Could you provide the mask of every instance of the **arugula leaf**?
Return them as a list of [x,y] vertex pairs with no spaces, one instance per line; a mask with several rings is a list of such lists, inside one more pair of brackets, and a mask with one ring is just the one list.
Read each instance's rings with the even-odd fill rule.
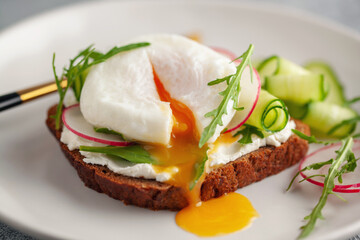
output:
[[294,133],[301,138],[307,141],[309,142],[307,143],[313,143],[322,144],[326,145],[331,144],[338,142],[338,140],[328,141],[320,141],[315,138],[315,136],[309,136],[295,129],[292,129],[293,134]]
[[94,127],[94,131],[100,133],[111,134],[116,135],[120,137],[121,137],[122,140],[126,141],[126,139],[123,134],[113,130],[110,130],[107,128]]
[[359,101],[360,101],[360,96],[358,97],[356,97],[350,100],[346,101],[344,105],[347,106],[349,106]]
[[356,138],[360,138],[360,133],[356,134],[351,137]]
[[323,174],[315,174],[310,176],[309,176],[299,181],[299,183],[303,182],[309,179],[317,176],[324,177],[325,179],[325,175]]
[[212,81],[208,83],[208,86],[212,86],[223,82],[226,81],[228,85],[231,78],[233,75],[228,75],[230,76],[226,76],[223,78],[217,79]]
[[[302,182],[305,180],[316,176],[320,176],[325,177],[323,191],[321,196],[317,204],[310,214],[304,219],[309,221],[305,226],[301,227],[302,231],[298,238],[304,238],[309,235],[315,226],[317,219],[323,219],[321,212],[326,203],[329,194],[333,194],[341,199],[345,201],[341,196],[332,191],[335,186],[334,178],[338,178],[339,183],[342,183],[342,176],[347,173],[354,172],[357,166],[357,162],[360,158],[356,159],[354,153],[352,152],[353,140],[352,136],[342,140],[342,144],[339,150],[335,151],[337,155],[335,160],[331,159],[327,161],[315,163],[305,167],[299,171],[297,173],[293,178],[290,183],[286,191],[288,191],[296,178],[300,173],[310,169],[317,170],[321,168],[326,165],[331,165],[328,171],[328,175],[317,174],[310,176],[298,182]],[[321,143],[325,145],[336,142],[338,141],[319,141],[313,136],[308,136],[294,129],[293,132],[310,143]]]
[[235,137],[241,134],[242,136],[242,137],[238,142],[242,144],[248,144],[253,142],[252,139],[252,135],[254,134],[261,138],[264,138],[264,135],[262,131],[256,127],[251,125],[245,124],[244,123],[245,128],[241,130],[240,130],[233,135],[233,137]]
[[[342,174],[346,173],[353,172],[357,166],[357,161],[360,159],[356,159],[354,154],[352,151],[350,154],[349,152],[349,157],[346,164],[342,165],[342,167],[337,176],[340,183],[342,183]],[[291,130],[301,138],[308,141],[310,143],[324,144],[325,145],[332,144],[338,142],[338,140],[330,141],[321,141],[317,140],[314,136],[308,136],[301,132],[295,129]],[[291,181],[286,191],[288,191],[293,183],[296,177],[302,172],[306,170],[310,170],[311,169],[316,170],[327,164],[331,164],[333,160],[332,158],[331,160],[324,162],[315,163],[304,168],[299,171],[294,177]],[[360,137],[360,133],[352,136],[352,138],[355,138]],[[311,176],[307,178],[310,178],[314,176]],[[301,183],[304,179],[300,181]]]
[[335,132],[335,131],[343,126],[347,125],[354,124],[359,121],[360,121],[360,116],[356,116],[356,117],[345,120],[344,120],[329,130],[327,134],[330,135]]
[[151,157],[151,155],[143,148],[139,145],[133,145],[129,146],[122,147],[112,146],[100,147],[84,146],[80,146],[79,150],[82,151],[101,153],[106,154],[112,156],[119,157],[133,163],[144,163],[157,164],[157,161]]
[[[55,65],[55,52],[53,55],[52,63],[52,67],[59,95],[59,102],[57,107],[57,111],[54,117],[56,125],[56,129],[59,129],[60,125],[60,121],[63,107],[63,101],[67,91],[69,87],[73,88],[76,99],[79,101],[83,84],[84,84],[86,76],[91,67],[102,62],[115,55],[121,52],[127,51],[138,48],[148,46],[151,44],[146,42],[141,42],[113,48],[105,54],[98,52],[91,45],[87,48],[82,51],[76,56],[72,59],[70,59],[69,66],[64,68],[62,73],[60,77],[57,75]],[[66,79],[67,81],[67,86],[63,89],[61,85],[62,81]]]
[[195,174],[194,178],[191,182],[189,186],[189,189],[192,190],[196,185],[198,181],[202,175],[204,171],[206,162],[208,159],[207,153],[202,160],[201,162],[196,163],[194,167],[195,169]]
[[[213,118],[209,125],[203,130],[199,143],[199,149],[214,135],[217,125],[223,126],[222,116],[227,114],[227,107],[230,100],[233,100],[234,104],[233,103],[233,108],[237,110],[240,109],[238,105],[238,101],[239,95],[241,90],[240,85],[241,76],[246,66],[248,66],[252,70],[252,66],[250,57],[251,57],[253,50],[253,46],[251,43],[246,52],[236,59],[242,59],[241,63],[238,66],[235,74],[227,76],[221,79],[217,79],[213,81],[208,83],[209,86],[217,84],[226,81],[228,86],[225,90],[219,93],[219,95],[223,96],[223,99],[218,107],[212,111],[205,114],[205,117],[213,117]],[[251,81],[253,78],[252,71],[251,72]]]
[[308,220],[307,224],[301,227],[302,231],[298,238],[305,238],[311,233],[315,226],[316,222],[319,218],[323,218],[321,212],[326,203],[329,194],[334,194],[333,189],[335,185],[334,179],[338,176],[341,176],[341,166],[343,162],[347,161],[348,163],[354,161],[352,151],[353,141],[354,140],[350,137],[342,141],[342,145],[340,150],[336,151],[337,155],[335,160],[333,160],[329,169],[328,173],[325,177],[323,190],[320,198],[317,204],[309,215],[304,219]]
[[287,192],[290,189],[293,184],[293,183],[297,176],[299,176],[300,173],[305,171],[308,170],[317,170],[326,165],[332,164],[333,160],[334,159],[330,159],[330,160],[322,162],[315,163],[307,166],[302,169],[295,174],[286,190]]
[[295,129],[292,129],[293,134],[294,133],[301,138],[308,141],[308,143],[322,143],[322,142],[317,140],[315,137],[316,136],[311,135],[313,136],[309,136]]
[[345,173],[354,172],[357,166],[357,161],[360,159],[356,159],[354,153],[352,152],[350,152],[348,158],[346,159],[347,161],[347,163],[343,165],[342,166],[337,175],[338,179],[339,182],[342,183],[342,175]]

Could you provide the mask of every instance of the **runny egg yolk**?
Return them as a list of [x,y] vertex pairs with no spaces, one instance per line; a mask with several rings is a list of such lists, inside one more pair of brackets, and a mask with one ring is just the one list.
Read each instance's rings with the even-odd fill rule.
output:
[[154,166],[156,171],[163,171],[167,168],[165,167],[174,166],[178,168],[178,172],[172,176],[172,178],[167,182],[173,185],[181,187],[184,189],[189,189],[189,184],[194,176],[194,165],[202,159],[206,153],[206,147],[200,148],[198,147],[199,137],[194,116],[191,110],[184,104],[171,97],[164,87],[154,70],[154,80],[160,99],[165,102],[169,102],[172,110],[174,123],[173,126],[170,146],[154,145],[148,149],[149,153],[160,161],[160,165]]
[[223,145],[228,145],[233,143],[238,140],[236,139],[238,138],[233,137],[232,133],[230,132],[226,133],[224,133],[220,135],[218,139],[214,142],[210,152],[208,153],[211,154],[217,152],[218,148]]
[[[194,116],[191,110],[184,104],[171,97],[164,87],[154,70],[154,80],[159,96],[162,101],[169,102],[172,110],[174,123],[173,126],[170,146],[154,145],[147,146],[149,153],[153,156],[158,159],[161,164],[153,167],[158,172],[165,171],[168,166],[176,166],[178,170],[167,183],[181,187],[187,191],[189,203],[189,206],[181,210],[176,216],[176,221],[179,226],[185,230],[200,236],[212,236],[234,232],[248,226],[257,215],[257,213],[247,198],[237,193],[231,193],[222,197],[214,199],[204,202],[200,202],[200,182],[192,191],[188,190],[195,173],[194,166],[203,159],[207,151],[207,147],[199,148],[198,144],[200,136],[197,130]],[[234,141],[230,134],[224,134],[221,138],[219,142],[227,142]]]
[[207,237],[231,233],[249,226],[254,218],[258,216],[257,212],[253,207],[250,201],[243,195],[236,193],[230,193],[219,198],[209,200],[197,205],[190,205],[179,212],[176,216],[176,223],[183,229],[200,236]]

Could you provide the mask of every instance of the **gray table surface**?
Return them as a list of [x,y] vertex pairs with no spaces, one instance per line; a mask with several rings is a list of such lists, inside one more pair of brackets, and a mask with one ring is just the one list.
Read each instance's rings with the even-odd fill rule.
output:
[[[354,30],[360,32],[360,0],[266,0],[254,0],[251,2],[270,2],[279,4],[308,11],[309,12],[337,22]],[[0,0],[0,31],[17,23],[23,21],[32,16],[58,7],[80,2],[84,2],[87,0]],[[32,237],[24,234],[0,222],[0,239],[15,239],[24,240],[35,239]],[[360,240],[360,235],[351,238],[351,240]],[[234,0],[232,1],[242,2],[242,0]]]

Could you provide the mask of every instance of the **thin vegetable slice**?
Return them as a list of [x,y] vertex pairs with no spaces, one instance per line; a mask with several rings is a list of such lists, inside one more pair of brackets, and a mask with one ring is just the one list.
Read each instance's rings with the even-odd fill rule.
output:
[[323,62],[317,61],[308,62],[305,66],[306,69],[314,73],[321,74],[324,76],[324,80],[326,81],[329,86],[329,91],[324,101],[340,105],[343,105],[345,102],[345,98],[343,88],[338,78],[335,73],[329,65]]
[[121,137],[117,135],[101,133],[94,130],[94,127],[85,120],[80,110],[79,104],[76,104],[64,109],[62,116],[62,120],[66,128],[75,134],[85,139],[96,142],[108,145],[117,146],[129,146],[133,142],[123,141]]
[[[336,192],[347,193],[360,192],[360,168],[356,168],[354,172],[350,172],[342,176],[343,183],[338,182],[340,181],[335,181],[335,186],[332,191]],[[321,159],[333,159],[336,157],[335,150],[339,149],[342,143],[338,143],[323,147],[314,152],[310,154],[300,162],[299,171],[305,167],[318,162],[320,158]],[[315,170],[310,170],[305,174],[304,172],[300,172],[300,175],[307,181],[318,186],[324,187],[324,178],[320,175],[325,175],[328,171],[330,165],[325,165],[319,169]],[[352,150],[356,157],[360,157],[360,140],[354,140],[354,146]],[[315,176],[316,177],[310,178],[308,176]]]
[[262,81],[262,85],[264,84],[265,78],[266,76],[280,75],[284,74],[285,75],[300,75],[307,74],[310,72],[308,71],[302,67],[294,63],[283,58],[281,58],[277,56],[271,56],[259,64],[258,71]]
[[265,77],[265,83],[264,87],[268,92],[281,99],[285,101],[290,101],[300,105],[305,104],[311,101],[322,101],[326,96],[328,91],[328,87],[325,83],[323,75],[319,74],[287,75],[277,75]]
[[269,93],[265,90],[261,90],[258,102],[253,112],[249,118],[246,122],[247,124],[251,125],[268,132],[276,132],[280,131],[287,125],[289,118],[288,112],[285,105],[283,101],[275,97]]
[[254,68],[253,70],[254,74],[252,74],[256,76],[256,79],[245,79],[240,82],[241,91],[242,91],[240,96],[239,99],[239,106],[241,106],[245,109],[236,112],[231,122],[227,125],[228,130],[223,133],[226,133],[232,131],[238,128],[244,124],[249,118],[253,112],[257,104],[260,95],[261,89],[261,81],[259,76],[256,70]]
[[[242,110],[242,107],[238,105],[238,101],[241,90],[240,86],[240,82],[242,74],[247,66],[252,70],[251,57],[253,50],[254,46],[250,43],[248,50],[235,60],[240,59],[242,60],[240,64],[237,67],[236,73],[225,77],[221,79],[217,79],[208,83],[209,86],[225,82],[227,83],[227,88],[218,94],[223,97],[223,99],[217,108],[205,114],[205,117],[212,117],[210,124],[204,128],[199,141],[199,148],[201,148],[214,134],[216,130],[217,126],[224,126],[222,116],[228,113],[228,105],[230,101],[233,101],[233,109],[238,110]],[[253,77],[252,71],[249,71],[252,79]]]
[[308,107],[308,105],[307,104],[303,105],[304,104],[298,104],[291,101],[284,101],[286,106],[287,106],[290,116],[296,119],[300,119],[300,120],[304,118],[307,113]]
[[345,120],[354,118],[358,116],[356,112],[349,108],[338,106],[338,105],[325,102],[312,102],[308,104],[308,109],[306,114],[304,118],[302,119],[304,123],[309,124],[316,134],[324,135],[329,133],[329,136],[341,138],[346,136],[350,134],[354,131],[356,126],[356,122],[350,122],[349,124],[345,124],[334,131],[328,132],[334,127],[341,123]]
[[210,48],[217,52],[227,57],[231,60],[232,60],[236,59],[236,55],[232,52],[224,48],[220,47],[212,47]]

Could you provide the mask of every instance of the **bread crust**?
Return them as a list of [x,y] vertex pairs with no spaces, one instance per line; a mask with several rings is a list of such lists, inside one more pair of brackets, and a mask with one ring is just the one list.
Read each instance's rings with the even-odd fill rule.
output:
[[[48,110],[46,124],[51,132],[57,139],[65,156],[76,170],[79,176],[86,186],[95,190],[100,193],[104,193],[111,197],[122,201],[126,204],[133,205],[154,210],[161,210],[163,209],[176,211],[186,207],[189,203],[186,196],[186,191],[182,188],[148,179],[129,177],[119,174],[113,172],[105,166],[90,164],[84,162],[83,157],[78,150],[70,151],[67,146],[60,141],[61,134],[61,130],[56,130],[54,118],[49,117],[56,114],[56,104]],[[293,134],[288,140],[279,147],[267,146],[259,149],[243,156],[207,174],[201,186],[201,200],[205,201],[215,197],[219,197],[226,193],[232,192],[239,188],[261,180],[268,176],[276,174],[300,161],[306,155],[308,148],[307,142]],[[297,129],[306,134],[311,134],[308,126],[299,121],[295,120]]]

